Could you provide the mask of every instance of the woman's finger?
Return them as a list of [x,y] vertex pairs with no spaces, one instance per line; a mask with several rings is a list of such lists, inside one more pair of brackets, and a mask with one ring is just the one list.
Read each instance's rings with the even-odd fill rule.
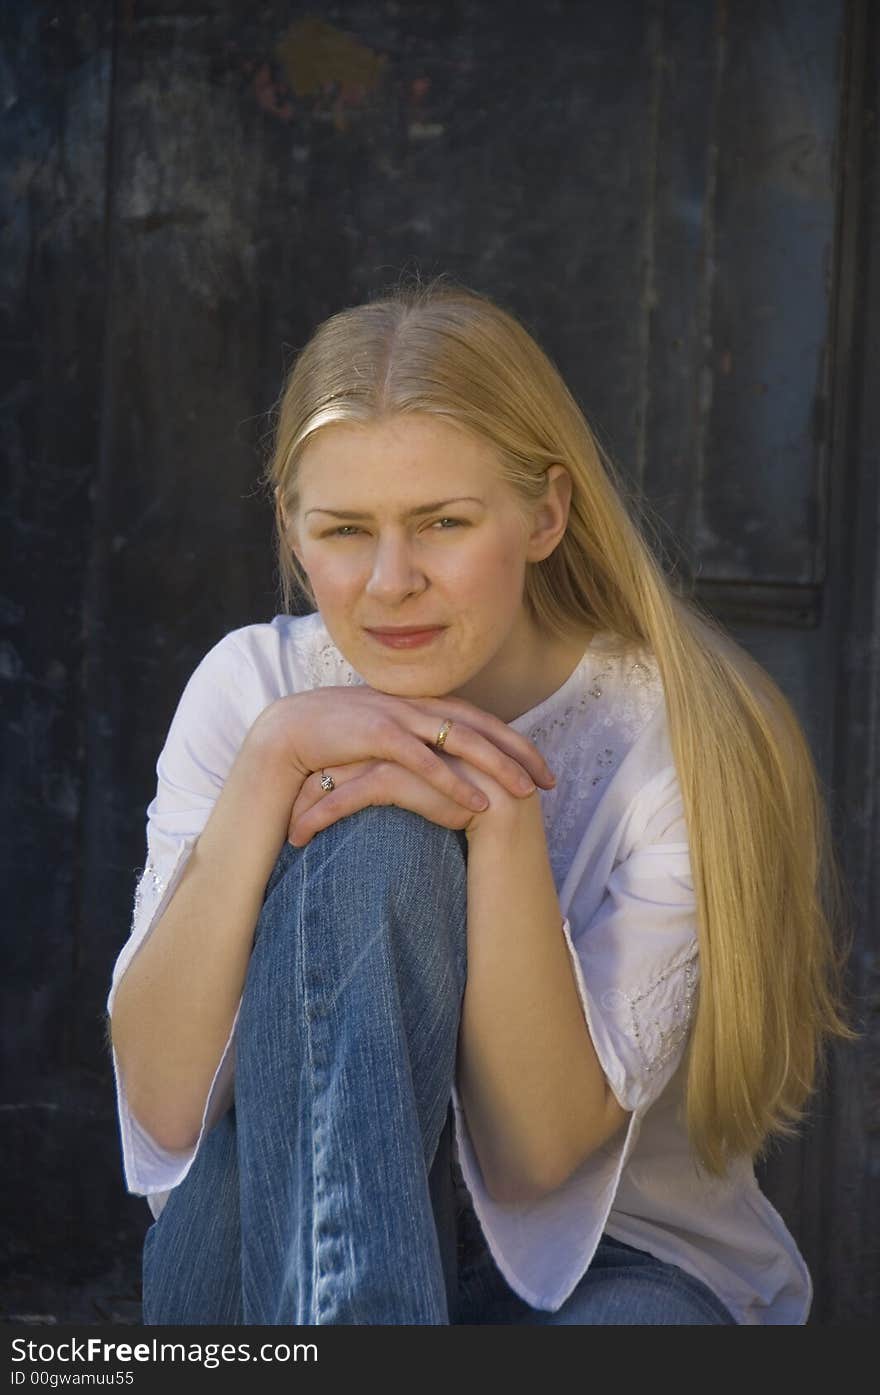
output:
[[444,748],[445,752],[466,761],[489,775],[516,797],[531,794],[536,787],[530,769],[518,759],[501,750],[489,739],[462,721],[454,723],[449,732]]
[[[521,796],[528,793],[513,765],[522,758],[522,772],[549,788],[555,781],[537,750],[498,719],[461,700],[453,698],[407,699],[369,689],[339,686],[306,691],[276,700],[260,718],[293,764],[305,777],[328,764],[373,758],[386,759],[407,768],[467,810],[481,812],[488,804],[478,782],[451,768],[434,746],[445,716],[453,720],[447,743],[449,751],[468,758],[469,768],[497,779],[511,793]],[[466,752],[460,733],[462,725],[484,734],[482,747],[472,741]]]
[[379,761],[365,773],[338,785],[334,791],[326,793],[292,824],[288,839],[296,846],[304,846],[315,834],[339,820],[365,807],[391,805],[412,810],[433,822],[455,829],[465,828],[473,817],[455,801],[440,794],[431,786],[402,767]]
[[378,723],[376,735],[377,754],[408,769],[464,808],[475,811],[483,811],[488,805],[487,797],[476,786],[453,770],[444,760],[442,755],[392,719]]
[[303,783],[291,810],[287,836],[288,841],[294,844],[294,833],[303,818],[317,805],[327,798],[332,791],[326,791],[320,783],[325,774],[334,779],[334,789],[338,789],[344,784],[368,772],[377,763],[372,760],[351,762],[345,766],[327,767],[310,775]]
[[291,826],[315,804],[325,797],[327,793],[322,786],[321,781],[324,775],[329,775],[334,780],[334,784],[338,785],[364,773],[375,763],[370,760],[350,762],[344,766],[328,766],[309,775],[302,784],[291,811]]
[[[445,717],[452,721],[443,749],[465,757],[502,783],[513,793],[523,793],[516,783],[524,771],[535,783],[550,789],[555,783],[555,776],[542,754],[528,739],[491,714],[462,699],[452,698],[402,699],[437,722],[431,740],[435,740]],[[483,739],[480,745],[474,744],[469,732]]]
[[304,814],[296,819],[288,839],[295,846],[304,846],[321,830],[363,808],[378,802],[369,788],[370,781],[364,776],[348,781],[327,793]]

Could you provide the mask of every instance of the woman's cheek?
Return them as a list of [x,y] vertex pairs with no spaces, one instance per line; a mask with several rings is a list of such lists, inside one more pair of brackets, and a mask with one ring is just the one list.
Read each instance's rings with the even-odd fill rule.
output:
[[330,599],[337,598],[341,599],[357,587],[359,568],[354,559],[331,559],[321,558],[314,566],[310,574],[310,578],[317,596],[320,591]]
[[506,547],[504,539],[498,539],[489,547],[484,543],[473,550],[463,550],[453,559],[447,577],[462,591],[478,600],[506,593],[521,569],[515,551]]
[[484,581],[484,590],[496,600],[502,598],[509,603],[510,609],[517,609],[520,601],[525,571],[523,559],[512,542],[509,548],[500,547],[486,567]]

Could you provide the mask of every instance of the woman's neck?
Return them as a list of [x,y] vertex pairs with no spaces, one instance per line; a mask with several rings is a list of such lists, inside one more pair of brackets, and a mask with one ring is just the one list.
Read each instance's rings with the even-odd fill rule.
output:
[[455,694],[509,723],[534,708],[559,689],[575,670],[595,633],[584,629],[563,637],[546,637],[532,634],[530,642],[520,644],[506,654],[496,656],[496,660]]

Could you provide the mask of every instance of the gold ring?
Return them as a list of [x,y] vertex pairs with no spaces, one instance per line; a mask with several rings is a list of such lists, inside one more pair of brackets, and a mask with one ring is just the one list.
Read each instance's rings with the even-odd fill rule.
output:
[[449,731],[453,723],[451,719],[446,719],[442,724],[434,743],[436,749],[442,750],[445,745]]

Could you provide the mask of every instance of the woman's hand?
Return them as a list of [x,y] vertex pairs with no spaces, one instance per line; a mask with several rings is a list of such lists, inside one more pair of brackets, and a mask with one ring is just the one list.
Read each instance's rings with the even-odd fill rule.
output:
[[[399,801],[382,793],[390,788],[393,772],[394,792],[424,805],[425,795],[420,786],[426,783],[434,793],[432,818],[448,827],[467,827],[467,816],[486,808],[486,797],[478,778],[480,772],[520,800],[532,792],[536,783],[550,789],[556,780],[536,746],[499,719],[463,699],[451,697],[400,698],[363,686],[328,686],[276,699],[257,719],[262,732],[290,760],[315,797],[327,798],[313,772],[352,766],[362,778],[366,764],[371,765],[370,797],[356,806]],[[452,720],[443,750],[435,750],[434,741],[445,718]],[[400,784],[400,768],[417,779]],[[364,788],[349,792],[348,799],[365,794]],[[341,808],[338,799],[329,808]],[[454,812],[459,822],[449,822]]]
[[304,846],[318,832],[350,814],[370,806],[393,805],[411,810],[444,827],[463,830],[469,835],[482,823],[508,821],[523,804],[524,795],[514,796],[495,779],[458,758],[444,754],[441,758],[488,797],[488,807],[481,812],[467,810],[419,776],[392,761],[368,760],[324,769],[334,780],[336,788],[328,793],[321,788],[321,771],[312,774],[304,781],[291,812],[288,839],[294,846]]

